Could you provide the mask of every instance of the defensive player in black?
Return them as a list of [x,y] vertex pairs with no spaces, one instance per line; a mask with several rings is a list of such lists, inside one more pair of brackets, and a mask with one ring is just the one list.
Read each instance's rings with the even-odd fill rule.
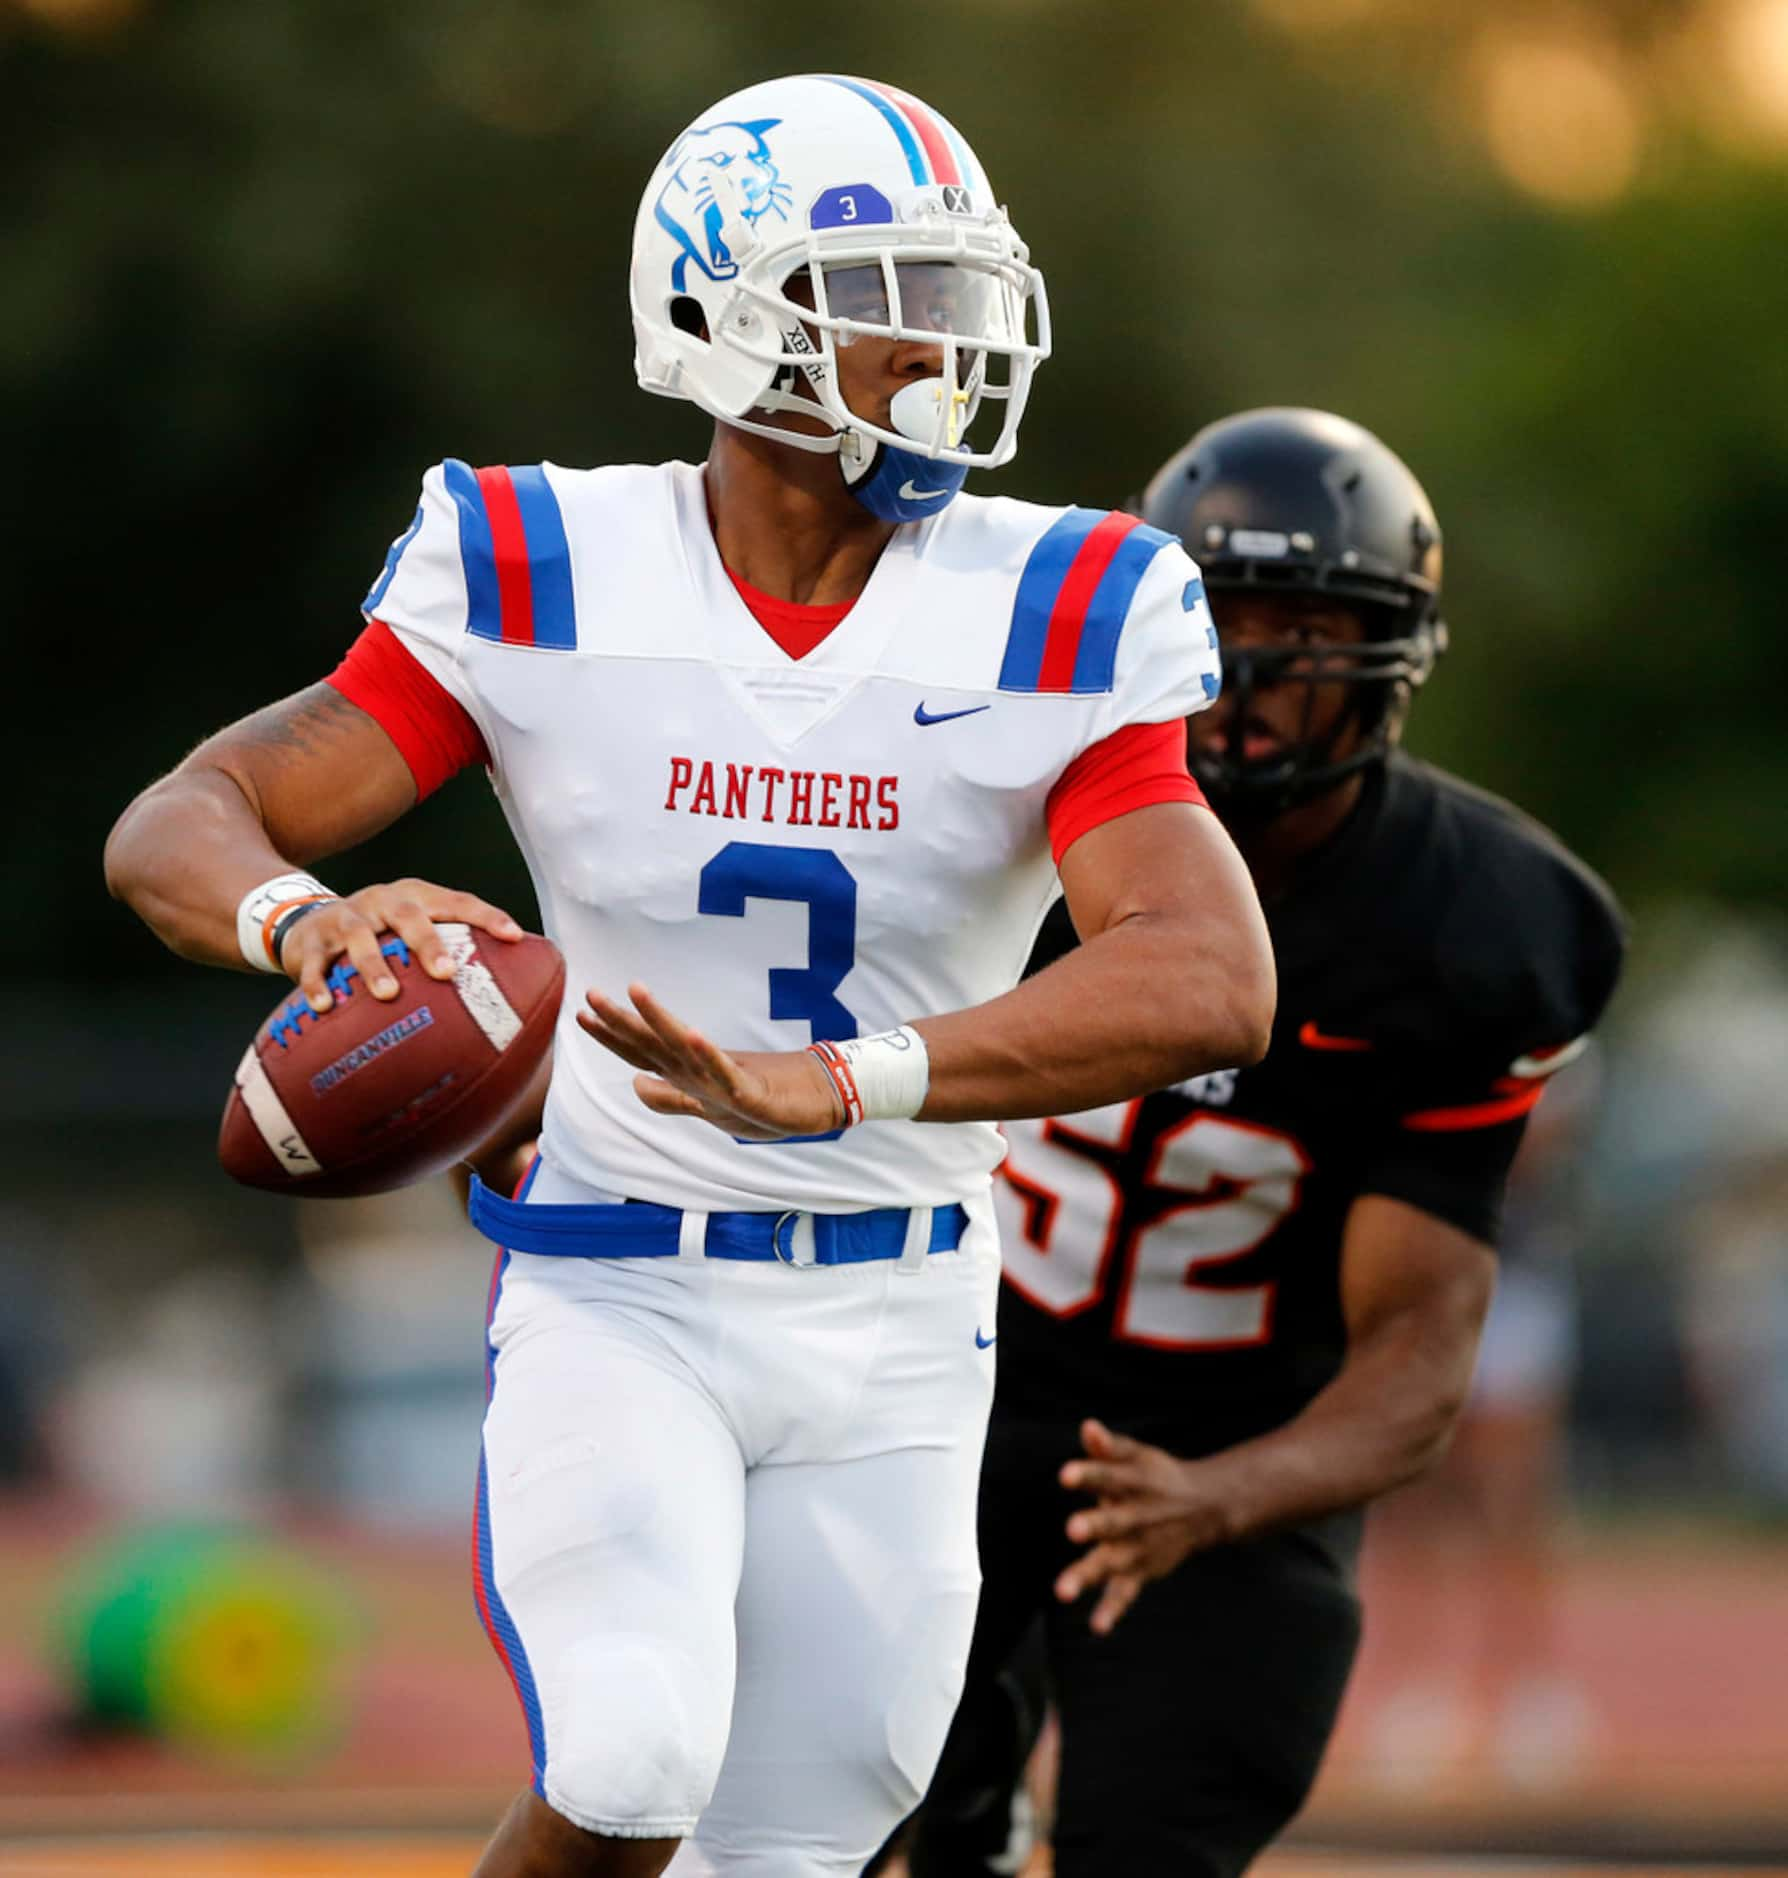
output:
[[[967,1689],[933,1789],[909,1839],[913,1878],[976,1878],[1015,1871],[1011,1802],[1040,1714],[1026,1659],[1044,1662],[1063,1733],[1054,1851],[1058,1878],[1223,1878],[1243,1872],[1304,1802],[1332,1728],[1360,1635],[1354,1571],[1364,1503],[1424,1470],[1442,1451],[1466,1392],[1491,1288],[1504,1176],[1545,1078],[1577,1049],[1613,991],[1624,943],[1610,892],[1548,833],[1507,804],[1397,751],[1405,711],[1442,651],[1439,530],[1421,486],[1391,450],[1354,424],[1321,412],[1266,409],[1212,424],[1158,472],[1142,500],[1145,519],[1180,536],[1203,568],[1225,660],[1222,699],[1189,725],[1193,768],[1248,859],[1268,912],[1281,977],[1279,1019],[1265,1060],[1089,1114],[1008,1125],[998,1391],[981,1492],[983,1599]],[[1076,943],[1058,906],[1032,965]]]

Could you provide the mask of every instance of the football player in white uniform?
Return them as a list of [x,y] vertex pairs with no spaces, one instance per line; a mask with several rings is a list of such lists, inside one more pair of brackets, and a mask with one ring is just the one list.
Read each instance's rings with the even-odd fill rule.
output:
[[[1247,873],[1186,772],[1181,719],[1216,693],[1218,655],[1196,570],[1175,541],[1127,516],[956,495],[968,468],[1006,462],[1048,329],[1041,279],[959,133],[906,93],[853,78],[804,75],[726,98],[677,138],[652,175],[636,223],[631,286],[640,382],[717,420],[705,465],[435,469],[365,604],[366,630],[332,678],[215,735],[125,812],[107,850],[110,884],[185,956],[290,973],[320,1009],[339,968],[389,996],[378,936],[395,932],[439,976],[452,970],[430,921],[464,919],[513,937],[515,922],[477,898],[412,879],[336,897],[300,869],[383,828],[459,767],[488,768],[570,972],[538,1162],[514,1200],[474,1189],[472,1216],[499,1245],[488,1330],[491,1388],[477,1506],[477,1601],[527,1715],[534,1775],[479,1866],[481,1875],[853,1874],[925,1788],[955,1703],[975,1607],[975,1485],[992,1380],[997,1249],[988,1195],[1001,1118],[1079,1110],[1260,1056],[1273,1012],[1271,953]],[[1085,945],[1013,989],[1058,879]]]

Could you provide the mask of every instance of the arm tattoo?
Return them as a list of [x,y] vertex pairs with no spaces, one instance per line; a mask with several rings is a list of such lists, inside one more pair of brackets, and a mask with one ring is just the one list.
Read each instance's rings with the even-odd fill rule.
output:
[[305,862],[355,844],[391,822],[414,802],[414,787],[407,765],[377,721],[327,683],[317,683],[218,731],[188,757],[181,771],[222,775],[240,791],[278,849],[290,861]]
[[328,684],[319,682],[214,733],[192,752],[180,769],[212,770],[225,776],[243,793],[259,816],[264,810],[264,784],[270,785],[281,772],[308,770],[332,762],[352,768],[351,743],[373,723],[367,715]]
[[330,755],[365,723],[365,713],[328,684],[320,682],[254,714],[220,735],[224,743],[248,743],[278,762]]

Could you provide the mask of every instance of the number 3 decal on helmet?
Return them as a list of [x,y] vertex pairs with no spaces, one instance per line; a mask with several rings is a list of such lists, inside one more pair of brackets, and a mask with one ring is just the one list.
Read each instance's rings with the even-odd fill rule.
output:
[[[866,506],[897,521],[935,512],[972,467],[994,467],[1011,460],[1034,369],[1049,354],[1049,318],[1043,281],[965,140],[939,113],[891,86],[842,76],[810,75],[768,81],[722,100],[675,139],[646,188],[636,220],[630,283],[639,382],[650,392],[687,399],[720,420],[800,449],[838,454],[845,480]],[[838,381],[837,350],[861,338],[925,344],[938,352],[939,372],[902,392],[884,423],[848,407]],[[778,419],[791,412],[822,421],[825,430],[789,429]],[[928,491],[917,505],[900,492],[915,481]]]

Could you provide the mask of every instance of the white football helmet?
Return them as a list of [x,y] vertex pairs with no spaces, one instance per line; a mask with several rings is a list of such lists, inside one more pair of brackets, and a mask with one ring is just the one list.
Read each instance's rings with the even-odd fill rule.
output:
[[[654,171],[636,218],[630,282],[638,380],[648,392],[688,399],[719,419],[800,449],[838,453],[846,483],[874,512],[902,521],[933,512],[955,493],[970,467],[1002,465],[1012,457],[1033,371],[1050,350],[1049,316],[1043,282],[966,142],[940,114],[892,86],[843,76],[805,75],[756,84],[717,103],[679,136]],[[886,426],[846,407],[838,382],[837,351],[862,336],[933,343],[941,351],[942,375],[909,385],[896,396]],[[985,402],[1001,406],[999,433],[978,445],[968,434]],[[830,426],[822,435],[779,426],[773,415],[796,412]]]

